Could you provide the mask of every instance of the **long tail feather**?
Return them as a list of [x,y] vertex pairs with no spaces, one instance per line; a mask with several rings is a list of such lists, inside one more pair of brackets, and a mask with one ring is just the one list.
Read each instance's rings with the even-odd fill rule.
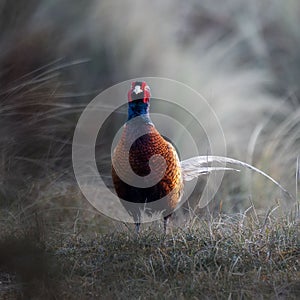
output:
[[230,164],[241,167],[245,167],[262,175],[267,178],[277,186],[290,198],[294,200],[294,197],[279,183],[270,176],[259,169],[251,165],[241,161],[235,159],[219,156],[198,156],[182,161],[181,166],[183,177],[185,181],[189,181],[199,176],[200,175],[205,174],[203,170],[207,170],[206,174],[212,171],[229,170],[236,170],[236,169],[221,167],[208,167],[207,165],[211,163]]
[[206,175],[211,173],[214,171],[237,171],[237,172],[241,171],[233,168],[221,167],[201,166],[194,166],[189,164],[188,167],[186,164],[183,169],[182,165],[181,165],[183,176],[184,181],[189,181],[202,175]]

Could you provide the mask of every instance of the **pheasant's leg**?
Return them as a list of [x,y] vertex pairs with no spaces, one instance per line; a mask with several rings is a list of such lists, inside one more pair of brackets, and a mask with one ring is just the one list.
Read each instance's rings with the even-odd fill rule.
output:
[[167,215],[169,216],[165,216],[164,219],[164,234],[166,234],[167,230],[167,226],[169,219],[171,216],[172,215]]
[[135,228],[136,234],[139,234],[140,227],[140,223],[135,223]]

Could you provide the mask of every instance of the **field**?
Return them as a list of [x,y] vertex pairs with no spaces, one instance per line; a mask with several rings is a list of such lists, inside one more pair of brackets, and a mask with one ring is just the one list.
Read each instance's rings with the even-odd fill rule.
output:
[[[274,218],[272,211],[263,216],[258,216],[254,207],[250,207],[247,213],[230,215],[219,215],[201,218],[194,217],[184,224],[173,224],[165,237],[159,223],[143,227],[139,237],[134,233],[133,226],[121,225],[104,219],[100,225],[101,217],[93,216],[91,212],[82,217],[83,208],[70,216],[70,222],[54,222],[41,221],[38,214],[31,221],[31,227],[16,232],[15,218],[11,221],[13,233],[8,231],[1,241],[1,264],[4,268],[1,274],[1,287],[0,294],[3,299],[13,299],[21,296],[27,299],[172,299],[298,299],[300,291],[299,274],[300,276],[299,224],[293,215]],[[1,226],[5,227],[8,223],[7,218]]]
[[[0,4],[0,278],[0,299],[298,299],[300,295],[300,164],[299,160],[300,130],[300,51],[299,20],[300,5],[297,1],[257,0],[246,3],[240,0],[190,1],[184,4],[179,1],[140,1],[134,4],[130,0],[100,1],[13,1],[2,0]],[[174,215],[167,234],[163,234],[161,221],[143,224],[139,236],[135,235],[133,224],[115,221],[98,211],[86,200],[77,184],[72,165],[72,141],[77,122],[86,105],[101,92],[124,81],[145,77],[168,78],[189,86],[202,95],[217,118],[213,120],[197,99],[192,99],[193,110],[186,112],[177,108],[168,112],[161,101],[153,102],[152,108],[181,121],[193,138],[200,155],[211,153],[210,141],[214,141],[214,155],[224,155],[244,161],[267,173],[289,191],[293,198],[286,197],[278,187],[261,175],[241,168],[241,172],[227,172],[215,197],[207,206],[199,207],[201,197],[210,191],[203,191],[207,177],[201,177],[190,199]],[[119,123],[113,122],[107,125],[105,138],[97,140],[96,153],[110,189],[110,161],[105,152]],[[177,129],[166,126],[166,130],[180,150],[182,159],[188,158],[191,146]],[[104,201],[108,189],[104,187],[102,197],[104,211],[117,212],[119,207]],[[113,107],[113,99],[109,99],[99,108],[99,116]],[[121,111],[118,121],[127,117]]]

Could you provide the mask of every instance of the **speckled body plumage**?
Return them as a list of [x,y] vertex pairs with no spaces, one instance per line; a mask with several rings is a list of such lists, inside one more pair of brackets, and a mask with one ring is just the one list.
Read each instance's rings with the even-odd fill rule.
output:
[[[150,173],[149,160],[153,155],[158,154],[164,158],[167,164],[167,168],[164,177],[160,180],[158,184],[148,188],[139,188],[130,186],[121,180],[112,167],[113,180],[116,190],[119,197],[126,201],[139,203],[152,202],[166,196],[172,191],[176,192],[173,197],[169,197],[167,205],[172,209],[174,209],[178,202],[182,185],[180,163],[174,147],[169,143],[163,139],[154,126],[146,123],[139,125],[147,127],[149,133],[142,136],[135,141],[130,148],[129,157],[129,162],[132,169],[136,174],[143,177]],[[140,130],[140,127],[137,129],[134,123],[129,125],[125,125],[123,133],[119,143],[114,151],[113,160],[117,160],[120,166],[120,171],[122,172],[122,176],[126,177],[130,176],[128,170],[124,167],[122,170],[122,162],[125,167],[126,152],[126,148],[125,144],[134,130]],[[159,164],[155,165],[155,159],[154,164],[155,168],[160,168]]]

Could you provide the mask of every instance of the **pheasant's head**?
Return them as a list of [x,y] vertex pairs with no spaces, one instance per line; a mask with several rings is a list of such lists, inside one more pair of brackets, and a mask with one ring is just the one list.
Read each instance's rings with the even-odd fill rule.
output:
[[151,95],[150,93],[150,89],[146,82],[141,82],[135,81],[137,82],[132,82],[131,87],[131,88],[128,93],[128,100],[129,102],[136,101],[140,101],[146,104],[147,103],[149,103]]
[[149,113],[150,99],[151,96],[150,89],[146,82],[141,82],[135,81],[137,82],[132,82],[131,87],[131,88],[128,92],[128,120],[129,120],[135,117],[143,115],[148,115]]

